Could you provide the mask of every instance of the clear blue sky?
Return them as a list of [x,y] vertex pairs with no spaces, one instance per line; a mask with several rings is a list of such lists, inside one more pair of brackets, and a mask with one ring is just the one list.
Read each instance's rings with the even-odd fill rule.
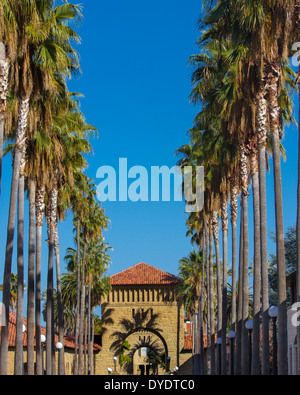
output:
[[[88,121],[96,126],[99,132],[99,138],[93,142],[94,155],[88,158],[89,166],[86,174],[95,179],[98,167],[105,165],[117,167],[119,158],[128,158],[128,166],[142,165],[150,170],[151,166],[176,165],[175,150],[188,141],[185,133],[192,125],[197,109],[189,103],[191,70],[188,66],[189,56],[197,52],[196,41],[200,34],[197,28],[197,21],[201,12],[201,1],[159,0],[109,0],[82,0],[84,19],[77,28],[82,38],[82,43],[80,47],[82,75],[69,83],[70,90],[83,93],[82,110]],[[184,204],[176,202],[118,203],[107,202],[103,206],[111,221],[111,228],[104,236],[113,248],[110,275],[143,261],[176,275],[179,259],[187,255],[192,246],[186,236]],[[296,223],[297,147],[297,131],[294,127],[287,130],[284,143],[287,153],[287,159],[282,168],[285,228]],[[1,224],[0,231],[0,280],[3,274],[11,169],[11,157],[4,160],[3,184],[0,211]],[[62,265],[66,247],[74,247],[70,212],[65,223],[60,225],[61,255]],[[270,231],[275,231],[272,170],[268,176],[268,227]],[[45,241],[43,256],[43,289],[46,289],[47,261],[47,245]],[[16,273],[16,248],[12,267]],[[274,252],[274,245],[270,242],[270,252]]]

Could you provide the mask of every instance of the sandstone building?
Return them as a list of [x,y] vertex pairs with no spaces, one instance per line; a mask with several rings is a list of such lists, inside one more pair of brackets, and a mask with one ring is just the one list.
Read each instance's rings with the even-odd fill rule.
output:
[[[111,277],[111,291],[102,303],[102,318],[103,322],[102,347],[101,352],[96,356],[95,373],[102,375],[107,374],[107,369],[111,368],[117,374],[165,374],[173,371],[175,367],[188,366],[187,362],[191,357],[190,350],[186,350],[185,343],[185,334],[184,311],[182,300],[176,296],[176,289],[180,278],[144,263],[140,263]],[[122,364],[122,356],[127,356],[128,363]],[[128,349],[124,350],[123,345],[127,344]]]

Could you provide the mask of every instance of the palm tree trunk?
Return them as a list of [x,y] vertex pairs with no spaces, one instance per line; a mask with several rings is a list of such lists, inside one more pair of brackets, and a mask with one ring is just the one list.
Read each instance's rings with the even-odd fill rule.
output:
[[84,246],[82,263],[81,284],[81,300],[80,313],[79,334],[79,346],[78,367],[78,374],[81,375],[83,374],[83,338],[84,330],[83,326],[85,313],[85,264],[86,250],[87,246],[85,241]]
[[209,223],[209,231],[207,228],[207,222],[205,222],[206,244],[206,275],[207,297],[207,323],[206,327],[207,349],[207,366],[206,373],[207,375],[211,375],[211,366],[210,351],[209,353],[210,347],[210,335],[211,331],[210,326],[210,296],[211,298],[210,291],[209,271],[210,269],[210,240],[211,236],[210,225],[210,220]]
[[248,279],[249,261],[249,244],[248,221],[248,196],[243,196],[243,285],[242,292],[243,300],[242,307],[243,305],[242,320],[242,352],[241,350],[242,358],[242,375],[249,375],[249,343],[248,332],[245,325],[249,317],[249,283]]
[[223,195],[222,197],[221,208],[222,229],[223,241],[223,275],[222,298],[222,330],[221,334],[222,340],[221,351],[222,349],[221,358],[222,358],[221,365],[221,374],[226,376],[227,370],[227,349],[226,340],[227,318],[227,279],[228,275],[227,271],[228,249],[228,206],[227,197]]
[[[199,374],[204,376],[204,343],[203,339],[204,333],[204,317],[203,319],[204,311],[204,281],[205,265],[206,249],[205,251],[206,239],[205,230],[204,230],[202,236],[202,267],[201,288],[201,293],[199,307],[199,314],[200,336],[200,370]],[[204,229],[206,225],[204,223]]]
[[245,148],[243,144],[240,145],[240,175],[242,190],[242,199],[243,221],[243,274],[242,301],[243,299],[242,306],[242,344],[241,355],[242,375],[249,375],[249,345],[248,332],[245,326],[247,320],[249,316],[249,284],[248,280],[249,260],[249,242],[248,219],[248,197],[249,193],[248,188],[248,172],[247,157],[245,153]]
[[195,312],[193,317],[194,337],[194,350],[193,363],[193,367],[194,375],[198,375],[201,373],[199,372],[200,366],[200,339],[199,332],[200,334],[199,323],[199,301],[197,301],[195,308]]
[[91,331],[92,331],[91,312],[91,285],[89,282],[88,293],[88,375],[92,375],[92,343],[92,335]]
[[260,219],[259,196],[259,184],[258,167],[257,152],[253,152],[251,158],[252,186],[253,184],[253,205],[254,227],[254,281],[253,279],[254,287],[253,318],[253,341],[252,364],[252,370],[251,368],[252,375],[259,375],[261,370],[260,367],[260,323],[261,301],[261,262],[260,239]]
[[18,194],[18,238],[17,243],[18,247],[17,260],[18,271],[17,294],[17,306],[16,329],[16,339],[15,362],[15,375],[23,375],[23,316],[24,318],[23,309],[23,299],[24,287],[24,171],[20,172]]
[[[6,323],[9,319],[10,285],[12,261],[15,226],[17,200],[20,166],[23,151],[22,146],[25,142],[29,108],[29,98],[20,98],[19,103],[19,112],[15,147],[13,165],[13,172],[11,186],[10,200],[6,247],[3,281],[3,304],[5,307],[5,313]],[[7,375],[8,353],[8,326],[2,328],[1,338],[0,361],[0,375]]]
[[[87,354],[88,336],[88,319],[87,314],[85,314],[84,325],[84,364],[83,363],[84,368],[83,371],[84,369],[83,375],[87,375]],[[87,292],[87,288],[86,290],[85,307],[85,311],[87,312],[88,307]]]
[[283,210],[282,193],[281,168],[280,141],[280,108],[278,102],[278,84],[280,76],[280,65],[270,65],[270,71],[268,77],[268,91],[269,103],[270,125],[272,136],[273,169],[274,175],[275,203],[276,233],[276,251],[277,261],[278,283],[278,375],[288,375],[288,360],[287,356],[288,352],[287,337],[287,320],[286,297],[287,299],[286,284],[285,251],[284,238]]
[[74,375],[78,375],[78,342],[79,336],[80,314],[80,275],[81,271],[80,258],[80,221],[78,217],[77,220],[77,230],[76,234],[77,240],[77,299],[76,312],[75,333],[75,342],[74,363]]
[[46,347],[46,374],[49,375],[55,374],[52,371],[52,356],[53,348],[52,339],[53,341],[52,332],[52,321],[53,317],[52,313],[53,305],[53,286],[54,282],[53,277],[53,261],[54,239],[54,232],[51,223],[50,211],[51,212],[49,201],[46,212],[46,216],[48,231],[48,263],[47,286],[47,290],[46,313],[46,336],[47,340]]
[[43,358],[41,342],[41,273],[42,251],[42,234],[43,220],[45,212],[45,205],[44,201],[45,197],[45,190],[43,186],[38,186],[36,193],[36,286],[35,303],[36,337],[36,375],[43,375],[42,367],[43,368],[42,358]]
[[[221,267],[220,258],[219,235],[219,228],[218,213],[215,211],[213,214],[213,230],[215,245],[216,260],[217,272],[217,301],[218,305],[217,310],[218,314],[217,335],[218,338],[221,338],[222,332],[222,290]],[[221,374],[221,372],[219,372],[219,352],[217,352],[217,364],[216,366],[217,370],[217,374]],[[221,347],[217,344],[217,348]]]
[[95,375],[94,362],[94,329],[95,331],[94,324],[94,307],[92,307],[91,320],[91,337],[90,341],[91,363],[91,375],[93,376]]
[[269,306],[268,256],[267,237],[267,213],[266,190],[266,153],[267,131],[267,106],[265,85],[262,81],[256,104],[256,124],[258,139],[258,150],[259,172],[259,188],[260,224],[261,253],[262,297],[262,375],[270,375],[270,359],[269,355],[270,351],[269,342],[269,316],[268,312]]
[[35,283],[34,279],[35,275],[35,183],[34,179],[30,175],[29,180],[29,243],[28,266],[28,293],[27,316],[27,320],[28,324],[27,329],[27,353],[28,375],[33,376],[35,372],[34,371],[34,336],[35,338],[34,318],[35,308],[34,304],[35,294]]
[[[55,341],[55,328],[54,305],[54,265],[53,265],[55,249],[55,227],[57,223],[57,213],[58,191],[58,187],[56,177],[54,176],[52,188],[50,195],[50,215],[49,219],[50,223],[50,237],[49,237],[51,245],[51,256],[52,276],[51,280],[52,284],[51,311],[51,345],[52,349],[51,356],[52,366],[51,370],[52,375],[57,375],[55,352],[56,352]],[[50,362],[50,355],[49,360]]]
[[49,246],[48,269],[47,294],[47,316],[46,329],[47,345],[46,349],[47,369],[47,375],[55,375],[56,373],[55,359],[54,330],[54,306],[53,308],[54,301],[53,297],[54,291],[54,267],[53,262],[54,256],[55,234],[55,225],[57,221],[57,208],[58,190],[57,185],[55,179],[54,180],[47,209],[47,216]]
[[[242,322],[243,300],[243,255],[244,257],[243,248],[243,210],[241,206],[240,237],[239,256],[239,265],[238,288],[238,307],[237,312],[236,335],[236,342],[235,363],[235,367],[234,369],[235,375],[241,375],[241,367],[242,333]],[[241,204],[242,207],[242,201]]]
[[215,375],[216,374],[216,370],[215,347],[215,322],[214,299],[214,281],[213,258],[213,232],[212,225],[210,222],[210,251],[209,274],[209,280],[210,304],[209,308],[210,310],[210,355],[211,371],[211,375]]
[[231,213],[232,235],[232,297],[231,320],[231,330],[236,331],[236,324],[237,306],[236,301],[237,291],[236,287],[237,275],[237,229],[238,207],[238,190],[236,180],[232,179],[230,183],[231,185],[230,197],[231,201]]
[[61,282],[60,263],[60,251],[59,244],[58,225],[56,220],[54,228],[54,245],[56,264],[57,288],[57,304],[58,322],[59,342],[64,346],[60,351],[60,363],[59,370],[61,375],[65,375],[64,341],[64,310],[62,298]]
[[2,158],[3,154],[4,134],[4,124],[5,120],[6,104],[8,85],[9,66],[9,62],[6,56],[6,47],[4,43],[0,43],[0,197],[1,193],[2,169]]

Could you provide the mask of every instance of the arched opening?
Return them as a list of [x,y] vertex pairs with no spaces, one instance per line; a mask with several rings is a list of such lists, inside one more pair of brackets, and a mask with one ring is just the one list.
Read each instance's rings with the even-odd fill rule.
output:
[[168,361],[168,348],[165,339],[157,332],[153,330],[149,330],[148,328],[140,328],[128,333],[124,341],[127,343],[128,347],[126,354],[126,362],[122,367],[126,372],[128,374],[140,375],[144,376],[164,374],[165,372],[169,370]]

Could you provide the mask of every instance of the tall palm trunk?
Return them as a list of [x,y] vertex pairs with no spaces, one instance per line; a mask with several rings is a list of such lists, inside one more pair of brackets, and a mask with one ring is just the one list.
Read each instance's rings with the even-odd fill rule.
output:
[[243,271],[242,276],[243,276],[242,299],[243,300],[242,305],[242,339],[241,358],[242,374],[246,376],[249,372],[249,345],[248,332],[245,326],[247,320],[249,316],[249,284],[248,280],[249,260],[249,241],[248,218],[248,197],[249,193],[248,188],[248,174],[247,157],[245,153],[245,148],[243,144],[241,144],[240,149],[240,173],[242,189],[242,199],[243,221]]
[[[15,224],[17,200],[20,166],[22,155],[22,145],[25,141],[29,109],[29,98],[20,98],[19,103],[19,111],[15,145],[13,165],[13,173],[12,177],[10,198],[9,215],[7,231],[7,235],[4,270],[3,283],[3,303],[5,307],[5,313],[6,323],[9,319],[10,285],[12,263],[13,247],[15,228]],[[8,326],[2,328],[1,338],[0,361],[0,375],[7,375],[8,353]]]
[[47,340],[46,347],[46,375],[52,375],[52,353],[53,349],[52,338],[52,325],[53,289],[53,260],[54,238],[54,233],[51,225],[50,214],[50,203],[49,201],[46,210],[46,216],[48,239],[48,262],[47,285],[47,289],[46,312],[46,336]]
[[24,289],[24,155],[23,157],[20,172],[18,192],[18,230],[17,245],[18,249],[17,254],[18,278],[17,285],[17,306],[16,329],[16,339],[15,362],[15,375],[23,375],[23,316],[24,318],[23,309],[23,305],[24,297],[23,299]]
[[64,310],[62,298],[61,282],[60,265],[60,251],[59,244],[58,225],[56,220],[54,227],[54,245],[56,264],[57,288],[57,303],[58,323],[59,341],[63,346],[60,352],[59,364],[60,362],[59,370],[61,375],[65,375],[65,369],[64,346]]
[[200,306],[199,299],[195,305],[195,312],[193,316],[194,337],[194,350],[193,367],[194,375],[199,375],[200,373],[200,336],[199,315],[199,304]]
[[46,349],[47,375],[55,375],[55,365],[54,358],[55,354],[54,335],[54,311],[53,307],[54,275],[54,267],[53,263],[54,255],[55,231],[56,216],[57,208],[57,203],[58,191],[57,186],[54,179],[54,184],[51,191],[50,196],[50,200],[48,204],[47,211],[48,238],[49,240],[48,245],[49,245],[48,268],[47,294],[46,317],[47,315],[46,330],[47,344]]
[[251,156],[251,167],[253,191],[253,205],[254,227],[254,277],[253,284],[254,282],[253,322],[253,342],[252,365],[252,370],[251,368],[252,375],[260,375],[260,323],[261,301],[261,262],[260,239],[260,219],[259,196],[259,183],[258,166],[257,153],[255,149]]
[[224,194],[222,197],[221,206],[222,231],[223,243],[223,274],[222,297],[222,347],[221,345],[222,351],[221,356],[222,360],[221,367],[221,374],[226,376],[227,368],[227,349],[226,340],[227,318],[227,281],[228,275],[227,270],[228,270],[227,266],[228,262],[227,263],[228,257],[228,205],[227,198]]
[[269,306],[268,256],[267,237],[267,213],[266,190],[266,154],[267,132],[267,110],[266,91],[264,82],[262,81],[257,97],[256,106],[256,126],[258,138],[258,151],[259,173],[259,196],[260,218],[261,257],[262,295],[262,375],[270,375],[270,359],[269,355],[270,351],[269,342],[269,316],[268,312]]
[[35,308],[34,304],[35,294],[35,251],[35,182],[33,177],[29,176],[29,242],[28,265],[28,293],[27,316],[27,320],[28,324],[27,329],[27,353],[28,375],[33,376],[35,372],[34,371],[34,341],[35,333],[34,322]]
[[91,283],[89,283],[88,290],[88,375],[92,375],[92,359],[93,355],[92,342],[92,324],[91,319],[92,321],[91,306]]
[[77,241],[77,297],[76,312],[75,333],[75,342],[74,363],[74,375],[78,375],[78,343],[79,335],[80,313],[80,275],[81,271],[80,258],[80,221],[78,217],[77,220],[77,229],[76,233]]
[[209,291],[210,295],[209,299],[210,303],[209,310],[210,308],[210,361],[211,375],[216,375],[216,369],[215,346],[215,337],[216,333],[215,322],[214,299],[214,285],[213,254],[213,233],[212,224],[210,221],[210,245],[209,270],[208,275],[209,273]]
[[202,269],[201,286],[201,290],[199,308],[199,314],[200,336],[200,369],[199,373],[200,375],[204,375],[204,339],[203,341],[204,333],[204,317],[203,319],[204,313],[204,283],[205,263],[205,259],[207,251],[206,250],[206,241],[205,228],[206,224],[204,224],[204,230],[202,236]]
[[[219,228],[218,213],[215,211],[213,214],[213,223],[212,221],[214,239],[215,243],[216,262],[217,270],[217,301],[218,305],[217,310],[218,315],[217,326],[217,334],[218,338],[221,338],[222,334],[222,290],[221,267],[220,257],[219,234]],[[220,361],[219,360],[219,352],[217,352],[217,374],[222,374],[219,370]],[[221,345],[217,345],[218,349]]]
[[272,136],[273,169],[274,175],[275,203],[276,233],[276,251],[277,261],[278,283],[278,371],[279,375],[284,375],[288,374],[288,361],[287,356],[288,352],[287,337],[287,317],[286,300],[287,296],[286,287],[285,247],[284,242],[283,207],[282,196],[281,167],[280,142],[280,109],[278,101],[279,80],[281,72],[281,68],[280,64],[270,65],[268,77],[268,91],[269,103],[270,125]]
[[[87,367],[88,369],[87,362],[87,356],[88,338],[88,318],[87,314],[85,314],[84,325],[84,349],[83,347],[84,353],[84,362],[83,367],[84,365],[83,374],[83,375],[87,376]],[[88,290],[86,287],[85,304],[85,310],[87,313],[88,309]]]
[[79,346],[78,367],[78,374],[81,375],[83,374],[83,343],[84,327],[83,322],[84,324],[85,308],[85,261],[87,244],[85,241],[84,245],[83,256],[82,260],[81,285],[81,295],[80,312],[79,333]]
[[91,337],[90,341],[91,357],[91,375],[95,376],[94,358],[94,339],[95,333],[94,318],[95,312],[94,314],[95,308],[96,307],[92,307],[91,318]]
[[[210,289],[210,282],[209,278],[210,278],[209,274],[210,268],[210,238],[212,237],[211,233],[210,224],[210,220],[209,223],[205,222],[206,245],[206,275],[207,297],[207,318],[206,327],[207,349],[207,364],[206,373],[207,375],[211,375],[211,364],[210,351],[209,353],[210,347],[210,337],[211,333],[210,322],[210,300],[211,296]],[[209,228],[208,230],[207,228],[207,224]]]
[[5,120],[6,104],[8,85],[9,66],[9,62],[6,55],[6,47],[4,43],[0,43],[0,197],[1,193],[2,169],[2,157],[3,153],[4,135],[4,124]]
[[242,336],[242,323],[243,301],[243,259],[244,255],[243,250],[243,232],[244,228],[243,223],[243,216],[242,201],[241,203],[241,212],[240,231],[240,235],[239,258],[239,265],[238,288],[238,305],[237,312],[236,335],[236,342],[235,363],[235,367],[234,369],[235,375],[241,375],[241,370]]
[[231,330],[236,331],[237,306],[236,302],[237,288],[236,290],[237,272],[237,229],[238,207],[238,192],[237,183],[234,178],[230,180],[230,184],[231,192],[230,190],[231,212],[232,236],[232,296],[231,319]]
[[45,188],[39,185],[36,192],[36,281],[35,304],[35,309],[36,331],[36,372],[38,376],[44,374],[42,370],[43,366],[42,360],[43,356],[41,342],[41,273],[42,251],[42,234],[43,220],[45,212]]

